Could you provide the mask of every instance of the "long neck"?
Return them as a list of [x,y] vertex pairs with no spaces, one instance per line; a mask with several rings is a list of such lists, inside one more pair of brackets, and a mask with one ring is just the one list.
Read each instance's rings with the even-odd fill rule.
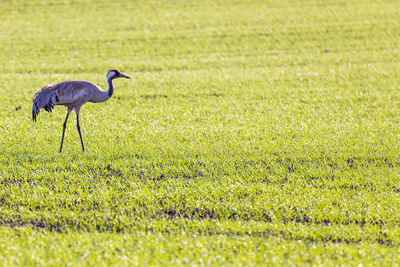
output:
[[108,97],[111,97],[113,94],[113,86],[112,79],[107,79],[108,86],[108,90],[107,91]]
[[95,102],[93,103],[102,102],[109,100],[113,94],[113,88],[112,79],[107,79],[108,86],[108,90],[103,91],[103,90],[96,85],[94,85],[96,89],[94,91],[91,96],[90,102]]

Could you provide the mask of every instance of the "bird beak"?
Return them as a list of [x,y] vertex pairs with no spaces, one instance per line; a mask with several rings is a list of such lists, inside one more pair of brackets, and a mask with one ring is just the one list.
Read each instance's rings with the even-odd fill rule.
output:
[[119,77],[130,79],[130,77],[125,75],[121,73],[120,72]]

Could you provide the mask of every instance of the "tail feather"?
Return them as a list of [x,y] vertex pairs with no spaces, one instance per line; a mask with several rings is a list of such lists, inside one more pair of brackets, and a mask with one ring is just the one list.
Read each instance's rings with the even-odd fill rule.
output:
[[40,110],[37,106],[36,104],[38,103],[34,103],[33,105],[32,112],[32,118],[34,122],[36,122],[38,113],[40,112]]
[[32,114],[32,118],[35,123],[40,110],[40,109],[44,108],[46,111],[51,113],[54,106],[55,105],[52,99],[53,98],[58,96],[53,94],[55,93],[51,89],[52,85],[48,85],[36,91],[33,101]]

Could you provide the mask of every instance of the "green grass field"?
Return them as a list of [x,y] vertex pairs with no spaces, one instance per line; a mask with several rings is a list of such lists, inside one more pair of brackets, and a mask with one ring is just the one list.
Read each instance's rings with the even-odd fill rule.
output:
[[[0,4],[0,265],[99,265],[241,265],[246,266],[270,264],[285,265],[397,265],[400,261],[400,112],[400,1],[351,1],[322,0],[254,1],[221,0],[217,1],[68,1],[42,0],[33,2],[4,0]],[[74,113],[69,121],[63,152],[58,153],[66,107],[56,107],[52,114],[42,111],[36,124],[31,119],[32,99],[35,91],[45,85],[73,79],[91,80],[106,89],[105,74],[113,67],[130,76],[131,80],[116,79],[114,96],[105,103],[83,105],[80,121],[87,151],[82,154]]]

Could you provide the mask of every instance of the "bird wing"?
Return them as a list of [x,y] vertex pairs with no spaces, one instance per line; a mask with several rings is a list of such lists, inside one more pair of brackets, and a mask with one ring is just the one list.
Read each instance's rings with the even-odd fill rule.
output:
[[33,101],[32,113],[32,117],[33,121],[36,121],[36,118],[40,110],[40,109],[44,108],[47,112],[52,112],[52,110],[58,97],[55,88],[51,85],[49,84],[36,91]]
[[90,93],[93,88],[97,86],[92,83],[87,81],[80,81],[74,80],[72,81],[67,81],[54,85],[53,87],[59,99],[57,101],[57,105],[67,105],[65,106],[73,105],[82,104],[89,101]]
[[98,86],[93,83],[86,81],[66,81],[53,85],[47,85],[40,89],[36,92],[33,100],[32,115],[33,120],[35,121],[40,109],[44,108],[47,112],[52,112],[54,105],[63,105],[68,107],[72,109],[74,107],[79,107],[86,102],[91,101],[93,92],[102,92]]

